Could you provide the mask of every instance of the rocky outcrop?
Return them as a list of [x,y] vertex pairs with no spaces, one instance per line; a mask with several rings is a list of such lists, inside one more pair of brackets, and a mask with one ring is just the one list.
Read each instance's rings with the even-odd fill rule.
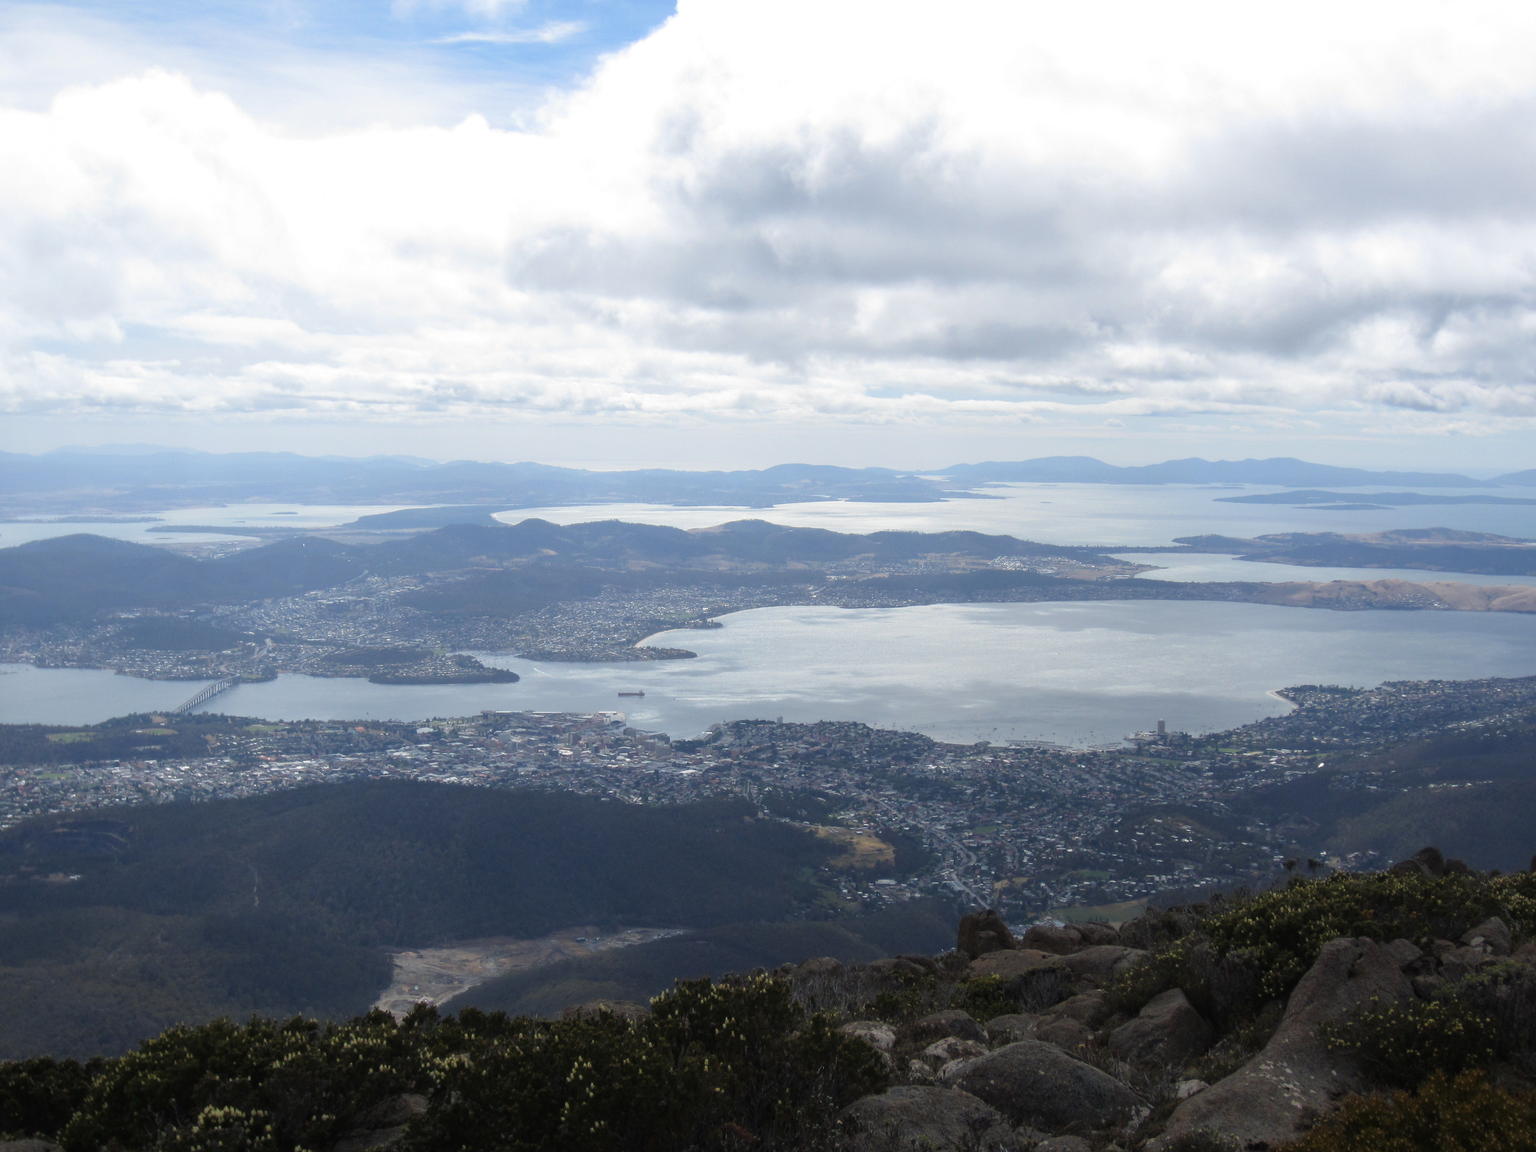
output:
[[1010,930],[996,910],[988,909],[979,912],[968,914],[961,919],[957,934],[957,950],[972,960],[987,953],[1017,947],[1016,943]]
[[849,1106],[842,1115],[840,1127],[849,1152],[1017,1152],[1026,1146],[998,1111],[971,1094],[954,1088],[910,1085],[892,1088],[879,1095],[866,1097]]
[[1112,1055],[1128,1063],[1161,1064],[1178,1068],[1204,1053],[1214,1040],[1214,1028],[1194,1009],[1182,989],[1174,988],[1160,993],[1145,1005],[1135,1018],[1110,1033],[1107,1047]]
[[1130,1122],[1142,1107],[1139,1099],[1127,1086],[1104,1072],[1065,1053],[1053,1045],[1039,1040],[1023,1040],[993,1051],[984,1056],[950,1065],[941,1076],[941,1082],[968,1092],[996,1108],[1015,1125],[1026,1125],[1048,1132],[1059,1132],[1067,1128],[1121,1128]]
[[1319,1035],[1322,1025],[1338,1020],[1372,999],[1401,1000],[1413,994],[1387,947],[1367,939],[1340,939],[1325,944],[1318,958],[1293,991],[1278,1028],[1264,1048],[1237,1071],[1185,1100],[1174,1111],[1162,1137],[1147,1147],[1158,1152],[1176,1147],[1179,1139],[1204,1132],[1218,1135],[1241,1148],[1266,1147],[1297,1137],[1307,1123],[1329,1108],[1341,1094],[1361,1087],[1359,1072],[1345,1055],[1328,1050]]
[[987,1039],[986,1030],[968,1012],[952,1009],[930,1014],[913,1021],[902,1030],[902,1040],[912,1044],[924,1044],[949,1037],[954,1037],[984,1043]]

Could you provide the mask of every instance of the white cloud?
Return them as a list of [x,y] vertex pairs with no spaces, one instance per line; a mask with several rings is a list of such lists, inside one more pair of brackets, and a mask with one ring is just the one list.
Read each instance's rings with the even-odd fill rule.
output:
[[[47,107],[0,110],[0,336],[12,410],[213,410],[572,414],[619,420],[1099,421],[1198,414],[1335,422],[1465,420],[1468,427],[1536,419],[1536,10],[1492,1],[1461,6],[1297,3],[1275,11],[1212,3],[1058,5],[968,2],[933,10],[891,3],[686,3],[662,29],[613,57],[520,133],[471,116],[456,125],[303,131],[171,71],[144,71],[63,90]],[[508,4],[459,5],[489,19]]]
[[572,21],[551,21],[534,28],[520,29],[463,32],[434,39],[433,43],[443,45],[486,44],[493,45],[554,44],[580,34],[588,28],[584,22]]

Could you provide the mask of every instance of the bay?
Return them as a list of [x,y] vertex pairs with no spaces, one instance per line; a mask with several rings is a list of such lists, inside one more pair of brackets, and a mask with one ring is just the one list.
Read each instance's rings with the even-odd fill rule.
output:
[[[538,664],[507,655],[479,654],[487,663],[515,669],[524,680],[510,685],[386,686],[359,680],[286,675],[267,683],[242,685],[210,702],[208,710],[273,719],[422,719],[497,709],[543,711],[622,710],[636,726],[684,738],[727,719],[852,720],[959,741],[1045,740],[1071,745],[1109,744],[1165,718],[1171,728],[1197,732],[1224,729],[1288,709],[1271,691],[1300,682],[1370,686],[1388,680],[1536,674],[1536,616],[1414,612],[1340,612],[1218,602],[1114,601],[1030,604],[938,605],[893,609],[767,608],[728,615],[722,629],[661,632],[646,643],[693,649],[697,659],[619,664]],[[197,690],[197,683],[138,681],[104,672],[11,666],[0,677],[0,721],[86,723],[129,712],[171,708]],[[618,697],[620,691],[644,691],[644,697]]]

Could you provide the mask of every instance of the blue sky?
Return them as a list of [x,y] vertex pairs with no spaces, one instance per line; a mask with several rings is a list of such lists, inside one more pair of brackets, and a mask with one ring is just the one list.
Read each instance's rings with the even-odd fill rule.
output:
[[174,3],[0,3],[0,448],[119,441],[381,452],[711,466],[801,458],[904,465],[1085,452],[1128,463],[1178,456],[1296,455],[1344,463],[1513,471],[1536,459],[1536,9],[1495,0],[1247,6],[1205,1],[956,0],[942,7],[870,0],[684,0],[678,9],[634,0],[415,0]]

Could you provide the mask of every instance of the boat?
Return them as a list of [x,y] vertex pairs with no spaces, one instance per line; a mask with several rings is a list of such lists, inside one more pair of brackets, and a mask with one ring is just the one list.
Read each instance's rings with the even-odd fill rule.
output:
[[616,694],[620,697],[644,697],[646,693],[642,690],[636,690],[634,691],[621,691]]

